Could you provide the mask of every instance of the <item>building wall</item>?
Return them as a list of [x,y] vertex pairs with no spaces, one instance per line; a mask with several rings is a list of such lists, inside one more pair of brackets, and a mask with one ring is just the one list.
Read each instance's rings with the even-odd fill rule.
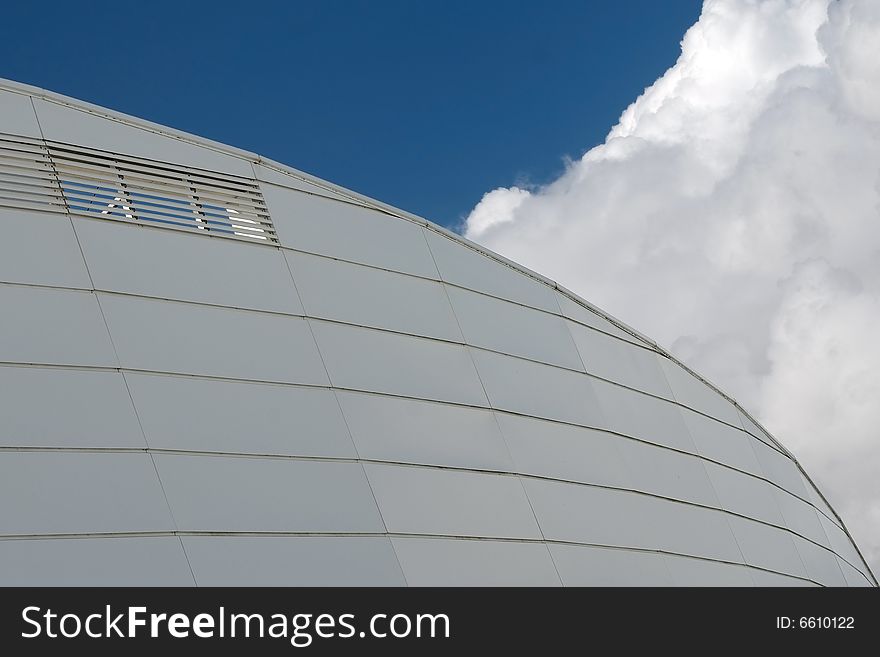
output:
[[0,584],[340,585],[629,585],[873,585],[875,581],[838,518],[789,454],[733,403],[640,336],[545,280],[477,249],[442,229],[339,188],[239,152],[17,85],[0,88],[0,132],[40,143],[76,145],[254,182],[278,237],[262,243],[126,217],[31,203],[10,192],[0,205]]

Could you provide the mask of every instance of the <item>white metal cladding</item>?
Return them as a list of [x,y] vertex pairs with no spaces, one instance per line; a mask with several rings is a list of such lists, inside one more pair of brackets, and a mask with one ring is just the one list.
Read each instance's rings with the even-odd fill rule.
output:
[[635,331],[547,281],[408,214],[249,154],[32,89],[0,82],[0,134],[0,150],[0,584],[621,585],[877,585],[837,515],[789,454],[736,404]]

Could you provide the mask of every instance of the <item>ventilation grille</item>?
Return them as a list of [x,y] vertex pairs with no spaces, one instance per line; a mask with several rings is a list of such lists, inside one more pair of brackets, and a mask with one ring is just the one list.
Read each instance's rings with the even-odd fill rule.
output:
[[65,203],[46,148],[41,141],[18,137],[0,135],[0,206],[4,206],[31,209],[65,211]]
[[0,205],[33,209],[66,211],[109,219],[166,226],[266,243],[277,243],[277,237],[259,188],[255,180],[48,141],[0,136]]

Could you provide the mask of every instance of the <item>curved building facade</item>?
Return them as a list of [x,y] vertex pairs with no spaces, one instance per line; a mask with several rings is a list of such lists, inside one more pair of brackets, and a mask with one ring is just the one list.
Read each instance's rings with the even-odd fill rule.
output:
[[0,94],[0,584],[219,585],[877,585],[845,528],[792,456],[737,405],[649,340],[561,287],[424,220],[264,158],[24,85],[2,82]]

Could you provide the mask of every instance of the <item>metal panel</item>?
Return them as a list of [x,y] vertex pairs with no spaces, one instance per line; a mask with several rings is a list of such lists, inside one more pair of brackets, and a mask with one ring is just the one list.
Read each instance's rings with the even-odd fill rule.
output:
[[405,582],[389,539],[385,537],[359,536],[183,536],[183,540],[198,586],[403,586]]
[[221,239],[206,239],[202,236],[87,218],[75,218],[74,223],[96,288],[150,296],[296,314],[302,314],[302,308],[285,262],[278,249]]
[[261,183],[263,193],[282,245],[300,250],[435,279],[438,275],[423,235],[423,228],[415,223],[361,206],[332,200],[268,184]]
[[566,321],[567,326],[580,354],[582,362],[590,374],[622,384],[629,387],[672,400],[672,393],[662,371],[657,353],[614,338],[571,321]]
[[491,411],[424,401],[353,392],[338,391],[337,395],[360,457],[364,459],[508,471],[513,468],[494,416]]
[[833,552],[820,546],[799,537],[793,537],[794,544],[799,555],[805,566],[810,579],[826,586],[846,586],[846,580],[838,564],[837,558]]
[[446,282],[554,313],[560,312],[553,288],[537,280],[462,243],[440,234],[433,230],[427,230],[426,234],[430,248],[442,278]]
[[522,479],[544,535],[547,539],[613,546],[660,550],[739,562],[741,557],[722,513],[687,504],[672,502],[642,494],[573,484],[533,479]]
[[813,506],[796,497],[776,488],[774,492],[786,526],[793,531],[821,545],[830,547],[829,541],[820,523],[817,512]]
[[575,372],[478,349],[470,349],[482,382],[494,408],[579,424],[598,426],[603,425],[602,413],[589,377]]
[[17,501],[6,505],[0,525],[0,534],[36,534],[169,531],[174,528],[150,455],[143,453],[45,452],[6,452],[0,460],[0,499]]
[[394,548],[410,586],[561,586],[546,544],[526,542],[398,537],[393,539]]
[[604,417],[604,423],[598,425],[604,428],[655,443],[696,454],[696,449],[684,423],[680,408],[675,404],[616,385],[599,380],[593,379],[591,383]]
[[87,270],[68,217],[57,214],[0,208],[0,230],[3,236],[0,240],[0,282],[11,282],[90,289],[91,285]]
[[670,574],[673,586],[700,587],[714,586],[737,587],[753,587],[755,584],[748,567],[695,558],[672,555],[663,555],[664,562]]
[[522,480],[544,535],[546,539],[616,546],[640,547],[658,549],[654,524],[650,513],[648,497],[636,494],[573,484],[527,479]]
[[712,463],[706,463],[705,468],[719,499],[722,508],[731,512],[784,527],[785,523],[777,502],[775,494],[776,488],[767,482],[732,469],[723,467]]
[[734,405],[710,387],[689,373],[676,363],[666,358],[661,358],[662,365],[676,401],[691,408],[709,415],[737,427],[741,426],[739,413]]
[[744,560],[741,552],[727,522],[729,515],[719,511],[683,504],[652,500],[654,514],[659,522],[659,544],[661,549],[674,553],[705,557],[738,563]]
[[235,531],[344,532],[382,532],[384,528],[361,466],[357,463],[308,461],[284,459],[156,454],[155,461],[177,524],[181,530]]
[[31,100],[29,96],[0,89],[0,116],[3,120],[0,124],[0,133],[20,135],[36,138],[42,137]]
[[619,438],[616,446],[622,456],[629,475],[629,488],[646,492],[656,495],[717,507],[719,503],[705,470],[703,460],[697,457],[631,440]]
[[846,580],[847,586],[854,587],[865,587],[876,586],[870,582],[868,578],[843,560],[838,557],[838,564]]
[[389,532],[515,538],[541,538],[541,534],[520,483],[516,477],[510,476],[407,466],[384,465],[368,463],[364,466]]
[[485,406],[487,401],[472,361],[465,347],[433,340],[313,320],[311,324],[329,374],[334,386]]
[[847,561],[854,567],[862,572],[867,576],[869,572],[847,534],[824,516],[820,515],[819,518],[826,535],[834,552]]
[[253,176],[253,170],[249,161],[173,137],[161,134],[89,112],[40,98],[35,98],[34,102],[44,138],[72,144],[88,144],[92,147],[121,152],[165,162],[173,162],[243,176]]
[[762,477],[763,473],[751,444],[754,439],[746,433],[688,409],[682,409],[681,413],[686,426],[699,454],[707,458]]
[[452,286],[447,286],[449,298],[468,344],[582,371],[583,367],[577,351],[563,320],[559,317],[514,303],[505,301]]
[[295,175],[284,172],[259,164],[254,164],[254,170],[257,180],[303,192],[351,202],[353,199],[331,189],[329,185],[327,186],[309,182]]
[[747,564],[801,577],[807,577],[806,571],[794,545],[791,534],[785,531],[754,521],[734,516],[729,516],[728,521]]
[[222,452],[356,458],[356,453],[334,394],[328,389],[310,388],[160,375],[127,373],[126,377],[149,445],[153,448]]
[[759,440],[769,445],[777,445],[778,443],[764,431],[744,413],[741,410],[737,409],[741,424],[746,431]]
[[15,566],[0,568],[0,586],[133,586],[143,587],[156,586],[194,586],[194,581],[179,539],[173,536],[148,536],[142,537],[0,540],[0,563]]
[[350,323],[461,342],[462,336],[446,295],[440,283],[423,279],[322,257],[286,250],[285,255],[290,263],[296,282],[309,316],[337,320]]
[[95,295],[91,292],[63,290],[0,284],[0,306],[3,310],[3,320],[0,324],[0,361],[72,365],[87,365],[113,367],[118,364]]
[[623,330],[605,318],[571,299],[566,295],[556,291],[556,297],[563,316],[580,323],[613,335],[637,345],[644,346],[647,344],[637,337]]
[[755,452],[757,458],[766,478],[792,493],[805,499],[809,499],[800,471],[796,463],[787,456],[759,441],[753,441],[751,445]]
[[0,366],[0,444],[12,447],[99,447],[146,448],[145,442],[122,376],[119,372],[45,368]]
[[663,555],[659,553],[572,545],[550,544],[549,548],[560,576],[565,586],[670,586],[672,582],[663,559]]
[[764,570],[760,570],[755,568],[750,568],[749,571],[751,576],[754,581],[756,586],[761,587],[817,587],[818,585],[806,580],[788,576]]
[[617,441],[625,440],[615,435],[580,427],[498,412],[496,417],[518,473],[617,487],[627,487],[633,485],[630,473],[616,446]]
[[842,526],[835,513],[828,504],[822,495],[814,484],[808,480],[806,476],[802,474],[802,478],[803,484],[808,494],[808,500],[812,502],[815,507],[829,519],[838,526]]
[[121,363],[128,368],[322,385],[327,385],[328,380],[308,325],[303,318],[221,308],[100,293],[100,298]]

